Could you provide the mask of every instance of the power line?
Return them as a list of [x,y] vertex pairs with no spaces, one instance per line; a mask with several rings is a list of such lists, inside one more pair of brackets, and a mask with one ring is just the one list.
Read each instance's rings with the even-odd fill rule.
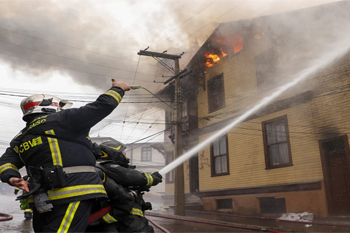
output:
[[[137,73],[137,71],[138,69],[141,56],[139,54],[139,57],[137,65],[135,74],[133,79],[132,84],[134,84]],[[129,106],[129,105],[128,103],[127,108],[125,113],[124,122],[125,122],[126,119]],[[123,134],[124,124],[123,125],[121,132],[121,138]]]
[[[135,72],[131,71],[114,67],[98,64],[90,62],[84,61],[77,59],[67,57],[58,55],[56,54],[40,51],[35,49],[29,48],[25,46],[14,44],[10,42],[5,42],[7,41],[0,40],[0,42],[9,44],[23,48],[48,55],[55,56],[57,57],[66,59],[83,63],[88,64],[89,64],[102,67],[111,69],[115,70],[119,70],[133,73]],[[149,76],[154,76],[156,75],[146,73],[139,72],[140,74],[151,75]]]
[[[151,102],[147,101],[131,101],[127,102],[125,101],[119,102],[123,104],[136,103],[162,103],[164,102],[160,101],[155,100]],[[6,96],[23,97],[28,97],[28,95],[22,94],[24,95],[20,94],[14,94],[4,93],[0,93],[0,97],[2,95]],[[89,103],[95,101],[93,100],[86,100],[72,99],[68,99],[71,101],[79,102],[83,102],[84,104],[84,102]]]
[[[43,64],[48,65],[53,67],[57,67],[61,69],[72,70],[76,72],[84,73],[93,75],[101,77],[101,76],[113,78],[118,80],[121,79],[127,79],[128,81],[128,78],[124,78],[112,76],[110,76],[102,74],[94,73],[71,68],[59,66],[48,63],[36,61],[30,60],[32,59],[24,58],[17,56],[1,51],[0,53],[5,54],[9,56],[15,57],[20,59],[27,60],[29,61]],[[149,81],[138,79],[134,79],[136,80],[144,82],[151,82],[153,81]]]
[[[96,54],[104,56],[109,57],[116,59],[125,61],[134,62],[136,63],[136,61],[130,60],[124,59],[126,58],[121,58],[110,55],[88,50],[64,44],[52,41],[37,37],[28,35],[26,34],[13,31],[4,28],[0,28],[0,30],[3,30],[12,33],[27,37],[35,39],[58,45],[69,48],[71,48],[82,51]],[[142,63],[150,66],[155,66],[146,63]]]
[[[145,108],[138,121],[141,120],[141,119],[145,113],[149,106],[149,103]],[[154,125],[152,123],[147,130],[142,134],[141,134],[140,138],[141,137]],[[136,125],[139,123],[137,123],[134,128],[129,135],[129,137],[127,139],[127,141],[132,134],[136,127]],[[160,87],[162,83],[161,83],[158,85],[157,92]],[[156,73],[157,75],[159,65],[158,65]],[[160,116],[154,121],[154,123],[158,120]],[[175,60],[172,65],[170,66],[173,66],[175,62]],[[156,97],[153,94],[152,98]],[[168,71],[169,73],[169,70]]]

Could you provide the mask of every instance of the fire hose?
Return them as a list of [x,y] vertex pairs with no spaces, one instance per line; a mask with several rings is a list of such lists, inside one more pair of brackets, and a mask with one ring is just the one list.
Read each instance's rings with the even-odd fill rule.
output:
[[6,221],[14,219],[13,218],[13,216],[8,214],[0,213],[0,221]]

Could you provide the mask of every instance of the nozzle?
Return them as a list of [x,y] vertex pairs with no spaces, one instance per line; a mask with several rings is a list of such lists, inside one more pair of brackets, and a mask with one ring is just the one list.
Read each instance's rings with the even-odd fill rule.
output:
[[130,85],[130,89],[133,90],[141,88],[141,86],[137,85]]

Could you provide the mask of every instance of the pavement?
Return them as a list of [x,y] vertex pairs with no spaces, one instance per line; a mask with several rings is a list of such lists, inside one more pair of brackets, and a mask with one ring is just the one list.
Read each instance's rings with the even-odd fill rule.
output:
[[24,215],[24,211],[20,209],[20,203],[17,201],[15,201],[16,197],[14,194],[10,195],[12,194],[4,195],[0,194],[0,213],[2,213],[13,216],[12,217],[12,219],[7,221],[0,221],[0,233],[32,233],[34,232],[32,228],[32,221],[30,220],[25,220]]
[[186,216],[182,216],[174,215],[174,211],[172,209],[164,208],[160,208],[145,213],[153,216],[174,217],[185,219],[202,220],[217,223],[226,224],[230,225],[230,224],[247,227],[255,228],[263,230],[273,230],[279,232],[350,232],[350,216],[323,218],[314,218],[313,221],[305,221],[289,220],[277,219],[281,216],[276,215],[264,216],[248,216],[238,215],[233,213],[197,211],[186,211]]
[[[154,205],[154,210],[146,212],[146,215],[157,215],[161,217],[176,217],[188,220],[197,220],[231,225],[235,225],[254,228],[275,230],[281,232],[350,232],[350,216],[322,218],[314,218],[312,222],[289,221],[285,220],[279,220],[277,216],[269,215],[271,216],[248,216],[238,215],[233,213],[223,212],[190,211],[186,211],[186,216],[180,216],[174,215],[173,209],[164,207],[160,205]],[[0,195],[0,213],[9,214],[13,216],[13,219],[8,221],[0,221],[0,233],[7,232],[33,233],[31,221],[25,220],[23,212],[19,207],[19,202],[15,201],[16,195]]]

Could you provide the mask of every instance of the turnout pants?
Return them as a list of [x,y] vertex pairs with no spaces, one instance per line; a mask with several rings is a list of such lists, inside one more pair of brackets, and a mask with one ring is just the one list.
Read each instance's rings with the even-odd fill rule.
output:
[[85,232],[93,203],[93,199],[87,200],[74,202],[66,204],[58,205],[54,205],[54,207],[51,211],[43,213],[39,213],[34,207],[33,212],[33,227],[35,232],[55,232],[59,233],[74,232]]

